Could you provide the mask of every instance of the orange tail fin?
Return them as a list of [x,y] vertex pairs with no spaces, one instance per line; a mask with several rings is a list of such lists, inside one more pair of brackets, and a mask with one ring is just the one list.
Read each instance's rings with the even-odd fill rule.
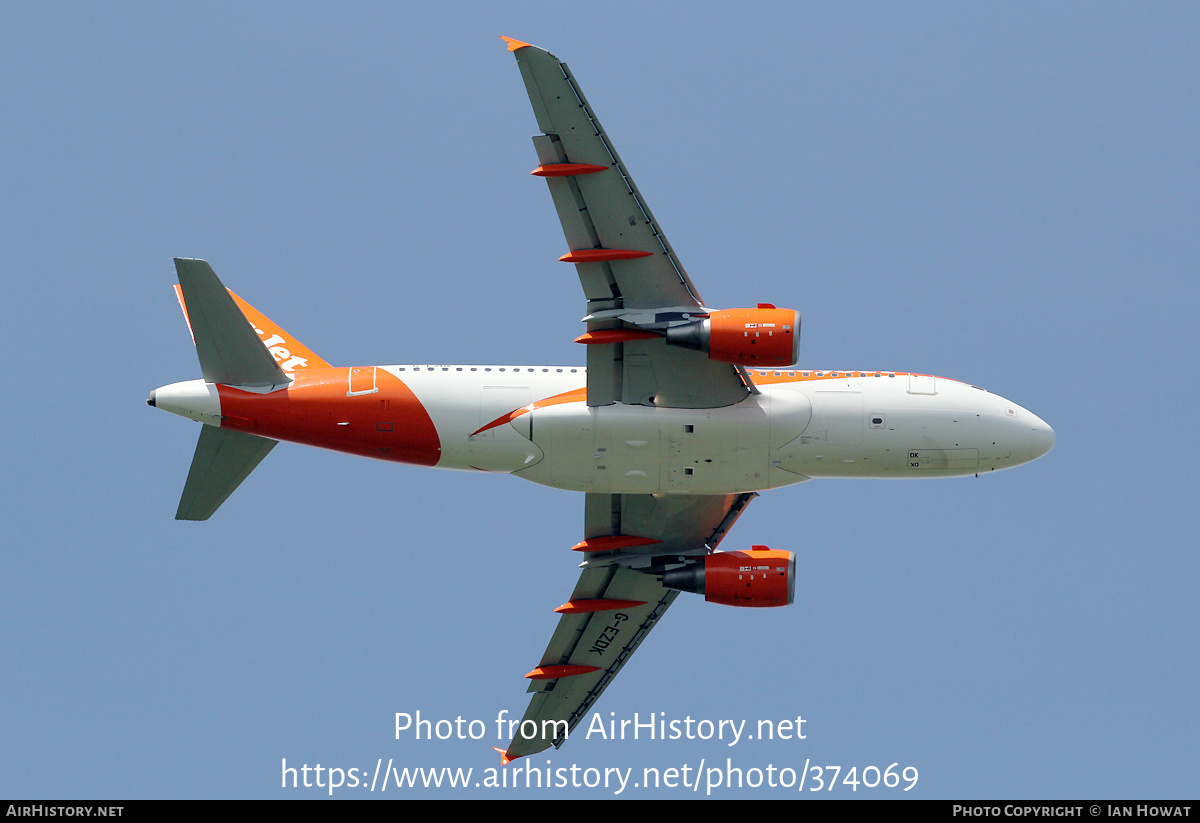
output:
[[[307,368],[330,368],[329,364],[256,309],[230,290],[229,293],[242,313],[247,319],[283,371],[290,372]],[[181,287],[177,283],[174,289],[191,331],[191,324]]]

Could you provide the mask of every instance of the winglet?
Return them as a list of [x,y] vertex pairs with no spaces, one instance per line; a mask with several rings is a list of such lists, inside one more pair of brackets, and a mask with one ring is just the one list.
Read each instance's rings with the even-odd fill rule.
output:
[[507,50],[511,52],[514,51],[531,46],[532,45],[513,38],[501,35],[500,38],[508,44]]
[[514,760],[522,756],[521,755],[511,756],[508,755],[507,751],[498,747],[492,747],[493,750],[501,754],[501,759],[502,765],[506,766]]

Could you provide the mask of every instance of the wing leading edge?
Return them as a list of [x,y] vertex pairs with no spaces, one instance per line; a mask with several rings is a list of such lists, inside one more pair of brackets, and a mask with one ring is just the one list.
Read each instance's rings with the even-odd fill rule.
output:
[[[570,251],[561,260],[574,263],[587,300],[587,329],[589,333],[624,329],[627,324],[660,330],[706,312],[698,293],[565,63],[543,49],[504,37],[517,60],[541,134],[533,138],[540,166],[532,172],[546,179]],[[744,399],[753,390],[747,374],[730,365],[714,362],[701,353],[667,346],[663,337],[588,345],[588,405],[595,406],[617,403],[689,408],[706,408],[730,405]]]

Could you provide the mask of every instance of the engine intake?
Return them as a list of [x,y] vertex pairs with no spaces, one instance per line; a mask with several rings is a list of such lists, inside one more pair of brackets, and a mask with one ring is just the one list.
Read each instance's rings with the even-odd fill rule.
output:
[[795,582],[795,554],[789,551],[774,551],[765,546],[754,546],[751,550],[713,553],[684,567],[663,572],[662,584],[669,588],[703,594],[706,601],[741,607],[769,607],[789,605],[793,602]]
[[791,366],[797,362],[800,331],[800,314],[794,310],[776,308],[768,304],[762,304],[756,309],[743,308],[715,311],[693,322],[668,328],[665,334],[668,344],[706,352],[710,360],[750,367],[769,368]]

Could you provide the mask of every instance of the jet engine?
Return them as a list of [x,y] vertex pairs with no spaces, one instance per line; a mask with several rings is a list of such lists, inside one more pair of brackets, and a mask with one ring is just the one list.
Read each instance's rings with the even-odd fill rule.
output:
[[666,330],[666,339],[669,344],[706,352],[710,360],[748,367],[769,368],[790,366],[797,362],[800,331],[800,314],[794,310],[776,308],[770,304],[760,304],[756,309],[743,308],[714,311],[689,323],[671,327]]
[[772,550],[765,546],[755,546],[749,551],[718,552],[710,554],[683,567],[666,571],[662,575],[662,584],[669,588],[703,594],[708,602],[744,607],[771,607],[792,604],[794,597],[795,575],[795,556],[793,552]]

